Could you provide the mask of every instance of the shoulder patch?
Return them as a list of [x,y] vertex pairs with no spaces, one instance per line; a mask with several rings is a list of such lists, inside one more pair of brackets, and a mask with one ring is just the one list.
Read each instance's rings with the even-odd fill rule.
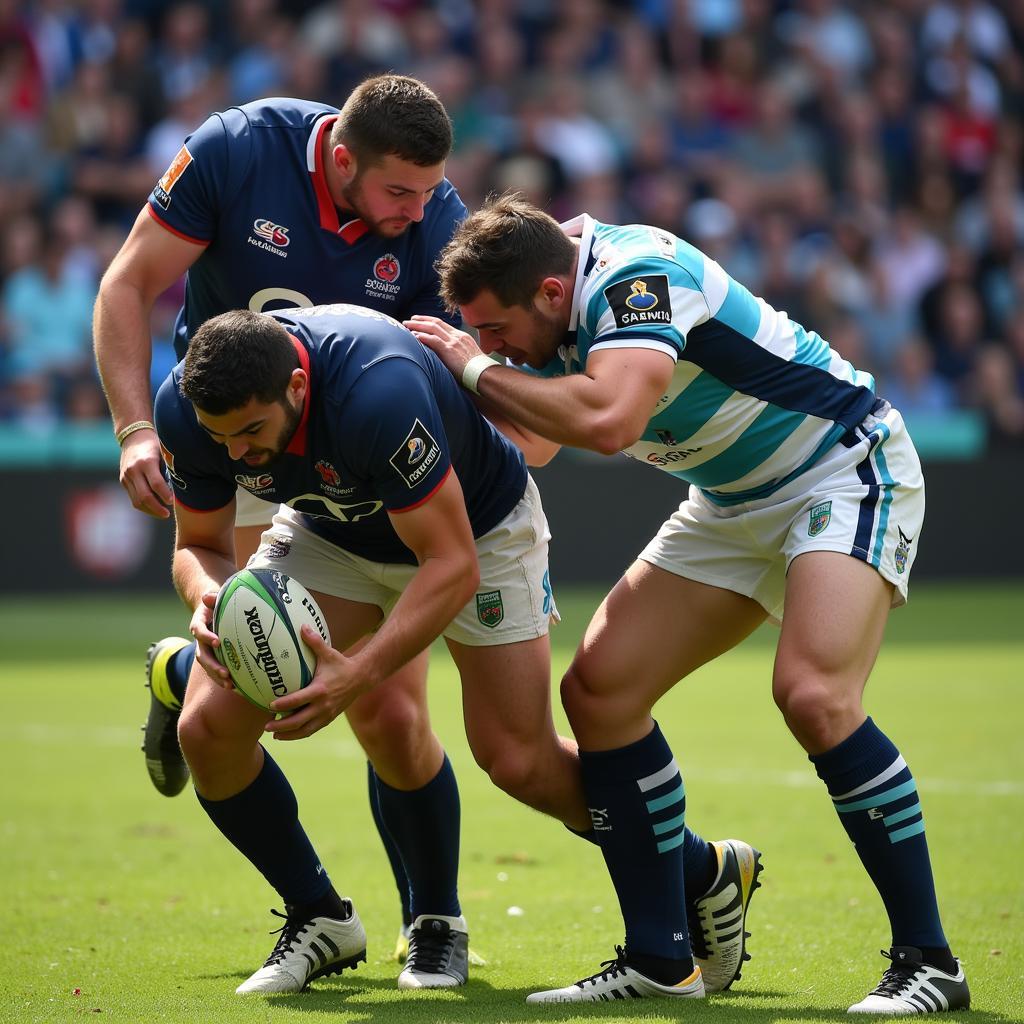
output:
[[153,196],[157,203],[166,210],[169,206],[171,201],[170,193],[177,181],[191,163],[193,158],[187,147],[183,144],[170,165],[153,190]]
[[390,463],[406,483],[409,488],[413,488],[423,480],[440,460],[441,448],[420,420],[416,418],[400,448],[390,457]]
[[604,295],[613,313],[616,325],[620,329],[648,323],[670,324],[672,320],[669,288],[667,275],[655,274],[635,277],[609,286],[604,289]]

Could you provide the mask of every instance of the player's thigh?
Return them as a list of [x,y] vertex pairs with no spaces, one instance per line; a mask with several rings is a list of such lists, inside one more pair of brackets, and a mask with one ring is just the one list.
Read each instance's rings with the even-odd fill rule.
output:
[[787,575],[785,609],[776,658],[774,681],[775,698],[783,707],[787,694],[798,688],[821,692],[821,700],[858,702],[879,650],[893,597],[893,585],[864,560],[834,551],[809,551],[794,558]]
[[549,637],[545,635],[533,639],[494,646],[471,646],[448,640],[448,646],[460,673],[466,734],[475,757],[485,767],[510,746],[524,753],[545,748],[557,742],[551,711],[551,663]]
[[607,721],[645,714],[668,689],[697,668],[735,646],[765,620],[766,613],[760,604],[743,594],[687,578],[639,559],[628,569],[596,611],[586,631],[563,686],[563,699],[571,720],[590,714],[596,701],[602,705],[600,717]]

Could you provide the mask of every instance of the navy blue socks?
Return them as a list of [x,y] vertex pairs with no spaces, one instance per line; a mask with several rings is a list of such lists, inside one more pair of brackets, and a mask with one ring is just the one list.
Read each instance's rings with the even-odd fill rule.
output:
[[827,787],[839,817],[882,899],[891,924],[893,945],[911,946],[932,951],[948,949],[939,916],[923,820],[916,784],[905,761],[891,742],[869,718],[852,735],[831,750],[809,758]]
[[672,985],[691,974],[693,965],[687,927],[684,892],[685,797],[683,783],[671,751],[656,724],[648,736],[624,748],[597,752],[579,751],[583,780],[594,829],[615,888],[625,924],[627,952],[645,974],[639,963],[663,963],[655,980]]
[[458,917],[461,913],[458,895],[458,874],[460,827],[460,801],[455,775],[446,755],[438,774],[421,789],[409,791],[394,789],[376,777],[380,817],[397,850],[408,881],[410,896],[409,912],[413,920],[424,913]]
[[410,887],[401,856],[393,838],[384,823],[381,813],[378,786],[379,780],[371,764],[367,761],[369,802],[372,816],[389,861],[401,901],[402,921],[405,926],[412,923]]
[[321,903],[332,891],[331,883],[299,821],[297,803],[293,790],[277,763],[264,750],[264,764],[256,778],[245,790],[224,800],[210,801],[196,793],[200,804],[223,835],[253,864],[289,907]]

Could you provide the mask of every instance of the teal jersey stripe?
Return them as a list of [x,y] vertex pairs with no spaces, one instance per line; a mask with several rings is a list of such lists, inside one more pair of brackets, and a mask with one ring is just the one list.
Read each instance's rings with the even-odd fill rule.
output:
[[768,404],[752,422],[725,451],[690,471],[689,478],[701,488],[712,488],[742,478],[766,461],[784,444],[787,439],[807,419],[806,414],[785,409]]
[[702,290],[704,286],[705,264],[705,255],[685,240],[677,239],[675,250],[675,260],[679,265],[693,281],[693,285],[686,283],[685,275],[669,273],[670,286],[687,287],[694,287],[698,290]]
[[657,842],[657,849],[659,853],[665,853],[683,844],[686,834],[684,830],[669,839]]
[[709,422],[735,391],[710,374],[702,370],[676,399],[650,420],[642,436],[643,441],[660,442],[655,430],[667,429],[681,442],[692,436]]
[[922,833],[926,830],[923,820],[906,827],[889,833],[889,837],[890,843],[894,844]]
[[881,476],[881,484],[884,495],[879,513],[875,544],[871,558],[871,564],[877,568],[880,564],[895,481],[888,469],[882,448],[890,433],[889,428],[884,424],[879,424],[879,430],[881,437],[880,442],[875,448],[875,455]]
[[921,813],[921,806],[919,800],[911,806],[895,813],[884,817],[883,824],[887,827],[905,820],[912,817],[917,814]]
[[835,805],[837,812],[841,814],[849,813],[874,807],[893,802],[917,790],[915,780],[911,779],[909,781],[894,788],[872,797],[844,805],[839,804]]
[[657,823],[653,825],[653,831],[655,835],[661,835],[684,827],[685,812],[663,822]]
[[684,799],[685,793],[683,784],[681,782],[676,788],[664,796],[646,802],[646,806],[649,812],[652,813],[662,810]]
[[801,325],[791,320],[790,324],[793,329],[796,340],[796,345],[794,361],[824,369],[828,369],[831,362],[831,352],[827,343],[814,331],[809,332]]
[[829,431],[809,458],[794,470],[778,480],[764,486],[734,493],[717,493],[707,489],[702,492],[711,502],[723,508],[769,496],[789,483],[815,464],[826,452],[830,450],[846,431],[842,424],[836,424]]
[[713,314],[713,318],[722,322],[747,338],[753,340],[760,325],[761,313],[760,307],[750,292],[743,286],[730,277],[726,296],[720,308]]

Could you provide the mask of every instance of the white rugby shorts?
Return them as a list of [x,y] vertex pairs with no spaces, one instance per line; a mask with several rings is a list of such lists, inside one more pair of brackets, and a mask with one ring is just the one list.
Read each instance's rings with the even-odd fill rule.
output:
[[[548,570],[549,529],[535,482],[529,476],[523,497],[503,520],[476,542],[481,578],[475,595],[443,632],[443,636],[466,646],[493,646],[524,641],[548,634],[549,621],[558,621]],[[276,569],[298,579],[307,589],[379,607],[386,618],[419,567],[412,565],[374,562],[349,552],[307,529],[293,509],[281,504],[247,567]]]
[[269,502],[255,496],[243,487],[239,486],[236,491],[235,527],[269,526],[279,506],[276,502]]
[[909,579],[919,544],[925,505],[924,483],[919,459],[899,412],[884,402],[839,442],[810,469],[767,498],[730,506],[716,505],[692,485],[687,498],[638,557],[674,574],[746,595],[761,604],[775,622],[782,620],[786,577],[792,559],[807,551],[833,551],[848,554],[873,566],[894,588],[893,607],[906,603]]

